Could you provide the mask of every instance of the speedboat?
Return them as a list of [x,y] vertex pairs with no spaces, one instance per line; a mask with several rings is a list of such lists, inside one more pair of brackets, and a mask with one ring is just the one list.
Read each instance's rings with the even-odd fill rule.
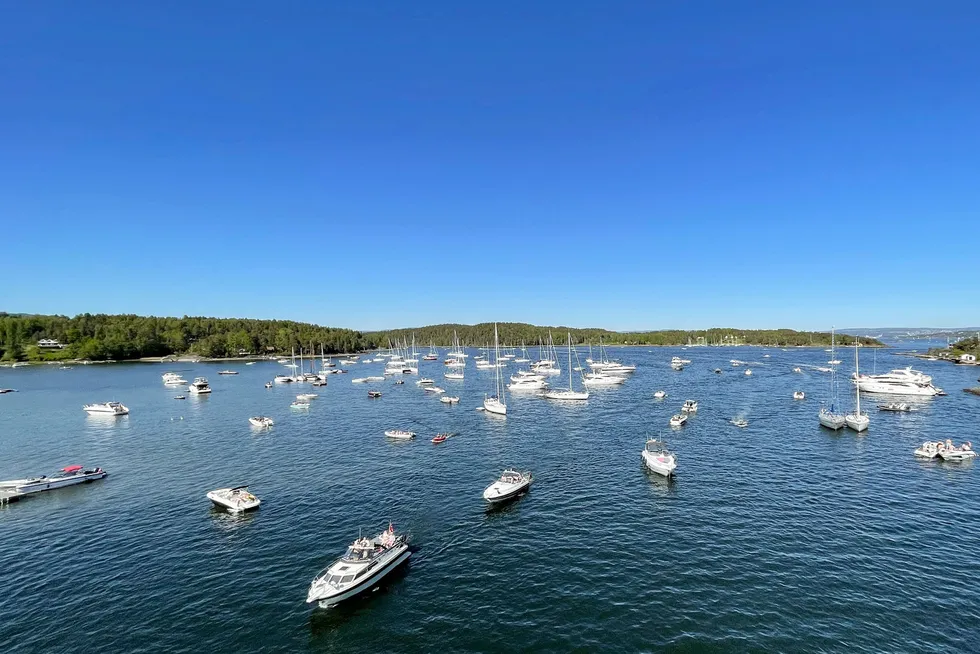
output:
[[507,385],[507,388],[512,391],[534,391],[547,389],[546,388],[550,385],[542,379],[528,377],[513,381]]
[[315,577],[309,589],[307,603],[317,602],[322,607],[333,605],[369,589],[375,585],[384,577],[408,559],[411,553],[408,546],[406,536],[396,534],[393,526],[389,525],[388,529],[373,538],[358,538],[347,549],[346,553]]
[[273,383],[272,382],[268,382],[263,386],[267,389],[269,389],[273,387]]
[[71,465],[63,468],[50,476],[43,476],[0,482],[0,489],[12,490],[19,494],[26,494],[50,490],[105,478],[107,474],[102,468],[86,469],[80,465]]
[[532,476],[531,472],[521,472],[511,469],[506,469],[498,479],[485,489],[483,496],[486,501],[493,503],[502,502],[514,498],[529,489],[532,482]]
[[455,404],[459,403],[460,399],[458,396],[444,396],[440,398],[440,402],[448,404]]
[[596,372],[586,374],[583,379],[583,384],[587,386],[611,386],[623,384],[626,380],[625,377],[606,374],[603,372]]
[[304,401],[308,401],[317,398],[319,394],[313,393],[305,393],[303,394],[298,394],[296,397],[297,400]]
[[395,386],[396,385],[403,385],[405,384],[404,380],[398,379],[393,382]]
[[845,426],[846,422],[845,416],[834,411],[826,407],[822,407],[819,412],[819,421],[821,425],[830,429],[835,430],[841,429]]
[[91,415],[97,414],[102,415],[110,415],[119,416],[129,414],[129,409],[125,406],[118,402],[107,402],[100,404],[89,404],[83,406],[83,410],[87,413]]
[[383,395],[380,391],[372,390],[373,391],[368,391],[368,397],[371,398],[379,398]]
[[805,393],[802,391],[795,391],[793,394],[793,399],[796,400],[801,400],[805,399]]
[[674,370],[679,371],[683,370],[684,366],[684,365],[678,362],[671,362],[671,368]]
[[669,423],[671,427],[680,427],[687,423],[688,417],[687,415],[682,413],[683,414],[675,414],[670,418]]
[[878,409],[882,411],[901,412],[909,412],[913,410],[910,404],[904,403],[890,403],[878,405]]
[[212,501],[214,505],[224,508],[232,512],[239,513],[257,508],[261,502],[257,497],[248,491],[248,486],[238,486],[240,487],[216,489],[207,493],[206,497]]
[[291,403],[290,407],[294,409],[309,409],[310,405],[310,402],[305,400],[296,400]]
[[444,442],[453,435],[450,433],[439,433],[430,441],[435,444],[439,444]]
[[175,398],[173,399],[180,400],[184,400],[187,398],[183,395],[178,395],[173,397]]
[[412,439],[416,436],[415,432],[397,429],[392,429],[384,431],[384,435],[389,438],[396,439],[405,440]]
[[652,396],[656,399],[663,399],[667,397],[667,393],[666,392],[662,390],[657,390]]
[[274,421],[270,417],[264,416],[256,416],[249,418],[249,423],[253,426],[262,428],[271,427],[274,425]]
[[956,462],[968,460],[976,457],[977,453],[972,448],[972,442],[964,442],[961,446],[957,447],[952,444],[951,440],[947,439],[943,448],[939,452],[939,456],[943,461]]
[[751,370],[752,369],[747,369],[744,371],[744,375],[749,376],[750,376],[753,374]]
[[208,394],[212,392],[207,379],[203,377],[196,377],[194,381],[189,385],[188,390],[193,394]]
[[695,414],[698,410],[698,402],[690,399],[685,401],[681,409],[682,413]]
[[435,383],[433,379],[424,377],[423,377],[416,381],[417,386],[418,385],[430,385]]
[[717,369],[714,369],[714,373],[717,374],[721,374],[722,372],[723,371],[719,368],[715,368]]
[[676,468],[676,459],[675,455],[666,449],[666,443],[656,439],[651,439],[646,442],[645,447],[641,455],[645,465],[649,469],[653,472],[666,477],[673,475]]
[[731,419],[731,424],[741,428],[747,427],[749,423],[748,420],[743,417],[736,417]]
[[446,391],[440,387],[434,386],[428,386],[423,389],[426,392],[436,394],[441,394]]
[[366,383],[370,380],[367,378],[355,378],[350,381],[354,384],[359,383]]
[[219,375],[237,375],[240,373],[239,372],[231,370],[223,370],[218,372]]

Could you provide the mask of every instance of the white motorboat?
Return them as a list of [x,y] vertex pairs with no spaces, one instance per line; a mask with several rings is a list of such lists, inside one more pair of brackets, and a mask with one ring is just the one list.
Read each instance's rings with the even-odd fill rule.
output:
[[423,388],[424,391],[428,393],[439,394],[445,393],[445,390],[440,387],[434,386],[428,386]]
[[805,393],[802,391],[795,391],[793,394],[793,399],[796,400],[801,400],[805,399]]
[[402,440],[407,440],[415,438],[416,433],[411,431],[396,429],[392,429],[384,431],[384,435],[388,438]]
[[957,447],[952,444],[951,440],[947,440],[944,447],[939,451],[939,457],[944,461],[953,462],[957,462],[975,458],[977,454],[972,448],[972,442],[964,442],[961,446]]
[[291,403],[290,407],[294,409],[310,409],[310,402],[305,400],[297,400]]
[[37,477],[0,482],[0,489],[11,491],[19,495],[41,492],[101,479],[108,475],[102,468],[86,469],[80,465],[70,465],[49,476],[44,475]]
[[691,400],[690,399],[685,401],[680,410],[684,413],[691,414],[697,413],[699,406],[697,401]]
[[248,491],[248,486],[240,486],[238,487],[217,489],[209,492],[205,495],[215,505],[235,513],[239,513],[257,508],[261,502],[257,497]]
[[663,390],[658,390],[652,395],[656,399],[663,399],[667,397],[667,393]]
[[666,443],[656,439],[651,439],[646,442],[645,447],[641,455],[646,467],[653,472],[666,477],[672,476],[676,469],[676,459],[675,455],[666,449]]
[[521,472],[511,469],[506,469],[498,479],[485,489],[483,493],[483,498],[490,503],[496,503],[506,501],[516,497],[528,490],[533,480],[531,472]]
[[296,399],[300,401],[308,401],[312,399],[316,399],[319,395],[315,393],[304,393],[296,395]]
[[684,366],[684,365],[678,362],[671,362],[670,366],[673,370],[678,371],[679,371],[683,370]]
[[[855,385],[855,413],[845,415],[845,425],[854,431],[861,432],[867,429],[870,423],[869,415],[861,412],[860,399],[860,389]],[[859,369],[858,350],[857,343],[855,343],[855,375],[859,376]]]
[[688,420],[687,414],[676,414],[671,417],[668,424],[672,427],[680,427],[684,425]]
[[188,383],[180,374],[172,372],[166,372],[162,377],[164,385],[180,385]]
[[196,395],[204,394],[208,394],[212,392],[207,379],[203,377],[196,377],[195,379],[188,388],[189,392]]
[[420,385],[435,384],[434,380],[430,378],[423,377],[416,381],[416,385]]
[[455,404],[459,403],[460,399],[458,396],[444,396],[440,398],[440,402],[448,404]]
[[880,404],[877,408],[882,411],[897,412],[908,412],[912,411],[911,405],[907,403],[888,403],[886,404]]
[[852,380],[860,391],[875,394],[886,394],[916,396],[933,396],[942,394],[942,390],[932,385],[932,377],[909,367],[902,369],[896,369],[880,375],[861,375],[856,372],[852,377]]
[[240,373],[239,372],[231,370],[223,370],[218,372],[219,375],[237,375]]
[[748,420],[743,417],[735,417],[730,420],[731,424],[740,428],[746,428],[749,424]]
[[933,459],[938,457],[941,450],[945,448],[945,444],[940,441],[936,441],[932,442],[925,442],[918,448],[914,452],[914,456],[922,458]]
[[625,377],[608,374],[601,372],[595,372],[584,375],[583,384],[588,387],[614,386],[623,384],[626,380]]
[[352,385],[353,384],[362,383],[366,383],[371,380],[367,378],[355,378],[351,380]]
[[794,367],[793,370],[794,373],[802,373],[802,369],[799,367]]
[[265,416],[255,416],[250,418],[249,419],[249,423],[253,426],[261,428],[273,427],[274,423],[272,418]]
[[744,375],[749,376],[750,376],[753,374],[751,369],[747,369],[744,371]]
[[321,606],[329,606],[354,596],[373,587],[384,577],[408,559],[411,553],[405,535],[398,535],[390,524],[388,529],[372,539],[358,538],[348,548],[345,554],[316,576],[309,588],[307,603],[317,602]]
[[276,375],[273,381],[276,383],[291,383],[294,381],[293,377],[286,375]]
[[508,390],[520,392],[521,391],[536,391],[548,388],[548,383],[542,379],[537,379],[529,377],[515,381],[507,385]]
[[107,402],[99,404],[99,403],[84,405],[82,410],[91,415],[106,415],[121,416],[129,413],[129,409],[125,406],[118,402]]

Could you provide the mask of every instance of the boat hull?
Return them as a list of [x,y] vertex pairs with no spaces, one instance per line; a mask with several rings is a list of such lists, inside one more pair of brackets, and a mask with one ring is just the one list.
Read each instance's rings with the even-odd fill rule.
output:
[[403,544],[400,552],[371,575],[367,577],[355,586],[326,596],[314,596],[312,587],[306,603],[316,603],[321,607],[333,606],[343,601],[354,597],[368,590],[376,585],[386,576],[396,569],[410,558],[411,552],[407,544]]
[[483,496],[486,501],[492,504],[502,503],[515,498],[529,490],[532,480],[528,479],[520,484],[508,485],[510,487],[505,490],[500,489],[497,481],[485,490]]
[[820,414],[819,419],[820,425],[831,430],[840,430],[846,425],[844,418],[837,416]]

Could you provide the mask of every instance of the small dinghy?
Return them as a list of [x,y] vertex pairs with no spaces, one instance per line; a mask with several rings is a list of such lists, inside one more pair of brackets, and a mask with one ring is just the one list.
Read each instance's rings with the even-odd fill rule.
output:
[[185,400],[186,398],[186,396],[182,395],[177,395],[179,396],[174,396],[174,399],[177,400]]
[[717,369],[714,369],[714,373],[717,374],[721,374],[722,372],[723,371],[719,368],[715,368]]
[[483,496],[485,500],[493,504],[506,501],[515,498],[528,490],[533,480],[531,472],[521,472],[511,469],[506,469],[498,479],[485,489]]
[[261,503],[259,499],[248,491],[248,485],[231,488],[224,488],[208,492],[206,495],[215,505],[236,513],[247,511],[257,508]]
[[667,397],[667,393],[666,392],[662,390],[657,390],[652,396],[656,399],[663,399]]
[[397,379],[399,380],[395,380],[394,383],[396,385],[404,385],[405,383],[405,381],[401,379]]
[[795,391],[793,394],[793,399],[796,400],[801,400],[805,399],[805,393],[802,391]]
[[459,403],[460,399],[458,396],[444,396],[440,398],[440,402],[447,404],[455,404]]
[[273,383],[272,382],[268,382],[263,386],[267,389],[269,389],[273,387]]
[[264,416],[257,416],[249,418],[249,423],[253,426],[261,428],[273,427],[274,421],[270,417]]
[[374,390],[372,391],[368,391],[368,397],[371,398],[379,398],[382,396],[382,392]]
[[454,436],[458,434],[454,432],[452,433],[439,433],[432,439],[432,443],[439,444],[444,442]]
[[386,430],[384,434],[387,438],[403,440],[406,440],[415,438],[416,434],[415,432],[397,429],[390,430]]

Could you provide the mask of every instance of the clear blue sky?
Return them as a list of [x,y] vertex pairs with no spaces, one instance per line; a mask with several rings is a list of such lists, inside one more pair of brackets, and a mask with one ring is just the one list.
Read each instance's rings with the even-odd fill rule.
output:
[[0,35],[0,310],[48,313],[117,312],[289,318],[362,329],[495,319],[624,329],[722,326],[824,328],[834,325],[976,325],[980,221],[980,5],[974,2],[698,2],[230,2],[3,2]]

